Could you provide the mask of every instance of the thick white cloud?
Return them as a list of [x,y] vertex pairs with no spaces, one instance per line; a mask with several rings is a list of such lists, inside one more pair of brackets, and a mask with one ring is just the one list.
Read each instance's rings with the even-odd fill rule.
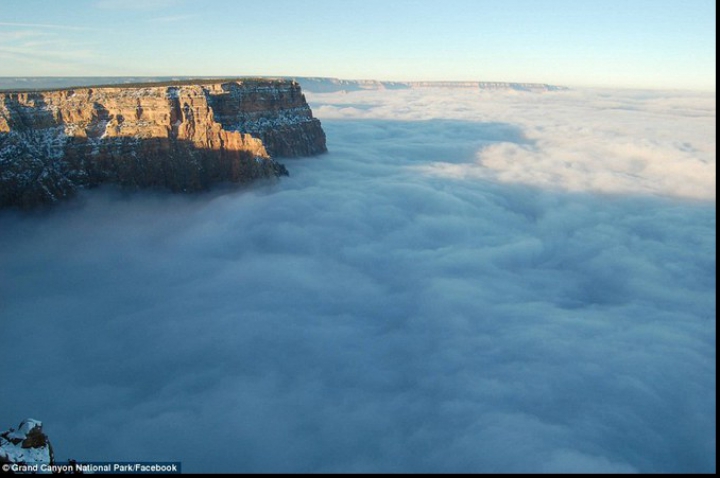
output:
[[443,118],[471,121],[477,129],[477,122],[502,122],[520,127],[526,141],[495,135],[488,129],[488,142],[479,144],[474,162],[440,157],[419,166],[420,170],[439,176],[461,178],[488,178],[567,191],[589,191],[618,194],[653,194],[705,200],[715,199],[716,158],[715,114],[715,95],[700,93],[649,92],[626,90],[588,90],[555,92],[542,94],[519,92],[487,92],[463,89],[432,94],[415,90],[395,92],[395,96],[404,98],[405,104],[379,104],[381,92],[366,94],[354,93],[362,104],[347,104],[327,95],[317,95],[330,101],[319,110],[328,117],[340,119],[384,119],[431,120]]
[[286,162],[292,177],[246,190],[185,197],[160,194],[126,195],[107,190],[88,193],[77,203],[38,216],[0,215],[0,348],[3,352],[1,408],[9,426],[28,416],[43,420],[59,457],[86,460],[183,460],[186,471],[408,472],[674,472],[715,470],[715,335],[716,207],[708,188],[715,180],[714,108],[708,98],[678,94],[591,92],[538,94],[436,90],[402,90],[307,95],[328,133],[330,155]]

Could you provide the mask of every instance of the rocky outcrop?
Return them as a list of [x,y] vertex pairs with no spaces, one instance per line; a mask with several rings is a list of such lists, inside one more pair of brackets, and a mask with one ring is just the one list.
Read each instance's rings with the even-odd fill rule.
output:
[[318,120],[314,118],[297,82],[285,80],[210,80],[79,88],[45,91],[20,91],[0,93],[0,206],[17,206],[26,208],[72,196],[80,188],[112,183],[137,188],[158,187],[187,192],[204,190],[214,183],[226,181],[240,183],[287,174],[286,169],[272,158],[316,155],[326,151],[325,135]]
[[[21,465],[42,463],[47,464],[53,464],[54,460],[52,447],[47,437],[42,430],[42,423],[36,420],[31,419],[27,419],[20,423],[18,430],[11,429],[0,434],[0,465],[17,464]],[[12,470],[3,468],[4,473]]]

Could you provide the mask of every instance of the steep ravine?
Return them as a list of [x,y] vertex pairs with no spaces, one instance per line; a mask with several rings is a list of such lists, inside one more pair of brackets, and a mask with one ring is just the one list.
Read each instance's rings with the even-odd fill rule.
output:
[[44,91],[0,92],[0,207],[31,208],[73,196],[80,189],[106,183],[113,183],[132,188],[163,188],[178,192],[202,191],[219,182],[244,183],[285,174],[286,168],[272,158],[316,155],[326,151],[325,136],[320,123],[313,115],[298,84],[288,80],[209,80],[151,84],[80,88]]

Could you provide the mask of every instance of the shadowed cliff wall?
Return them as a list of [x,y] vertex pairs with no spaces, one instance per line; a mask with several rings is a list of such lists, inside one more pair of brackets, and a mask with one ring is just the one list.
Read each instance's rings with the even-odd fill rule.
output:
[[238,80],[197,84],[143,85],[0,93],[0,206],[32,207],[71,196],[80,188],[95,186],[107,182],[138,188],[157,187],[179,192],[206,190],[213,183],[227,181],[239,183],[278,176],[287,171],[272,158],[316,155],[326,151],[325,135],[318,120],[314,118],[297,83],[283,80]]

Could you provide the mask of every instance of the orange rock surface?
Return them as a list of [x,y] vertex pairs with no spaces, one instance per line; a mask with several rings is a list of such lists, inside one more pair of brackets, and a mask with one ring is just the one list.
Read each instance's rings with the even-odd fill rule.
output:
[[108,182],[140,188],[163,187],[175,191],[195,191],[207,189],[213,182],[247,182],[260,178],[271,178],[287,171],[270,156],[306,156],[326,152],[325,135],[318,120],[314,118],[297,83],[283,80],[237,80],[235,81],[77,88],[51,91],[0,92],[0,206],[30,207],[70,196],[80,187],[89,187]]

